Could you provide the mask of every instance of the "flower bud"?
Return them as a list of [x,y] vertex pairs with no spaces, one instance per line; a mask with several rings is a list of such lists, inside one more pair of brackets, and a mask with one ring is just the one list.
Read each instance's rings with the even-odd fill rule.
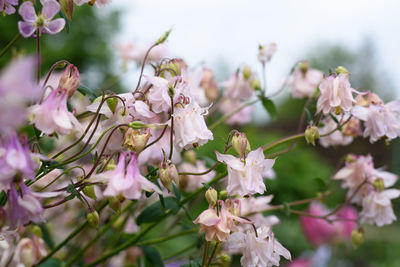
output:
[[309,144],[311,143],[314,147],[315,145],[315,140],[319,138],[320,137],[318,129],[316,126],[308,126],[305,132],[305,138],[307,143]]
[[346,162],[351,163],[357,160],[357,156],[353,154],[348,154],[345,159]]
[[243,158],[247,152],[248,152],[251,150],[250,145],[246,136],[245,133],[237,132],[233,135],[231,143],[232,145],[232,146],[237,153],[239,154],[240,158]]
[[171,29],[167,31],[164,35],[159,38],[155,44],[156,45],[158,45],[164,43],[167,39],[172,30],[173,29]]
[[148,125],[147,125],[140,121],[134,121],[130,123],[129,124],[129,128],[136,129],[148,128]]
[[113,196],[108,198],[108,203],[109,207],[115,211],[115,212],[119,212],[121,207],[121,203],[118,197],[117,196]]
[[107,106],[108,106],[112,113],[114,113],[116,109],[118,103],[118,99],[115,97],[111,97],[113,98],[108,98],[106,101]]
[[309,63],[305,61],[302,61],[298,63],[298,69],[302,72],[303,76],[306,74],[309,68]]
[[167,189],[170,193],[172,186],[172,181],[174,181],[176,185],[180,186],[179,185],[179,174],[177,170],[175,165],[170,163],[164,162],[163,161],[160,165],[159,170],[159,176],[162,183]]
[[185,151],[184,155],[184,159],[190,163],[195,164],[197,159],[196,152],[193,150],[188,150],[186,151]]
[[342,66],[338,66],[336,69],[336,73],[339,75],[340,74],[344,74],[349,75],[350,73],[347,69]]
[[124,145],[129,149],[136,152],[138,154],[144,149],[151,135],[150,130],[149,128],[141,129],[137,130],[130,128],[125,132],[124,139]]
[[243,68],[243,71],[242,71],[244,79],[247,80],[249,80],[250,76],[251,78],[252,73],[251,68],[247,65],[246,64]]
[[32,234],[33,234],[41,238],[43,237],[43,235],[42,231],[39,226],[35,225],[34,225],[31,230]]
[[87,214],[87,220],[90,226],[92,226],[92,227],[97,229],[99,225],[99,215],[97,211],[94,210],[92,211],[91,212]]
[[73,65],[69,64],[66,68],[60,79],[59,84],[59,86],[63,92],[65,89],[68,93],[68,97],[70,98],[75,92],[79,86],[80,84],[80,78],[78,69]]
[[379,191],[377,192],[382,192],[384,189],[385,188],[383,179],[379,178],[375,180],[373,184],[374,188],[377,190]]
[[228,192],[226,190],[222,190],[222,192],[221,190],[219,196],[221,200],[225,200],[228,196]]
[[205,195],[205,197],[209,204],[213,206],[216,205],[218,198],[218,194],[216,190],[210,187],[206,192]]
[[170,60],[167,63],[163,64],[161,64],[160,69],[161,69],[165,68],[166,70],[161,72],[160,76],[165,78],[165,77],[164,73],[167,72],[173,77],[177,76],[181,76],[182,72],[182,69],[187,69],[188,67],[188,66],[184,60],[182,59],[175,58]]
[[94,185],[88,185],[86,186],[82,189],[82,192],[87,196],[95,200],[97,199],[94,188]]
[[361,228],[357,229],[354,229],[351,234],[351,239],[353,244],[356,248],[363,244],[365,240],[364,230]]
[[250,83],[251,87],[255,90],[257,91],[261,90],[261,84],[259,79],[252,79]]

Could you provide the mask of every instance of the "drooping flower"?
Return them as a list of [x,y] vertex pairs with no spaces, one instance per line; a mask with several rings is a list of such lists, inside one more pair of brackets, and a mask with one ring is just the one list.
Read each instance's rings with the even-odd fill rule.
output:
[[371,191],[362,201],[362,206],[363,208],[360,214],[361,219],[361,223],[371,224],[375,224],[380,227],[386,224],[390,224],[397,219],[393,211],[391,200],[400,197],[400,190],[396,189],[389,189],[379,192],[375,191]]
[[266,188],[263,179],[263,175],[267,169],[271,169],[276,159],[265,159],[262,146],[258,149],[250,152],[244,160],[235,157],[231,155],[223,154],[216,152],[217,158],[220,162],[227,164],[228,170],[228,183],[227,190],[230,196],[231,195],[239,194],[241,196],[252,195],[258,193],[263,194]]
[[290,89],[294,98],[298,98],[311,97],[315,92],[319,83],[320,83],[323,77],[323,73],[321,71],[309,68],[308,64],[304,62],[301,62],[290,78]]
[[53,18],[60,10],[60,5],[57,1],[53,0],[40,0],[41,4],[43,5],[42,12],[36,15],[35,9],[31,1],[27,1],[23,2],[19,8],[19,13],[25,21],[18,22],[19,31],[23,37],[27,38],[33,35],[37,30],[41,33],[52,34],[57,34],[63,29],[65,25],[65,21],[63,18],[53,19]]
[[39,236],[34,235],[32,239],[28,238],[22,238],[18,243],[15,250],[15,254],[14,257],[17,262],[21,262],[24,266],[33,266],[33,265],[38,263],[40,259],[47,255],[47,249],[46,251],[44,240],[38,237]]
[[[117,196],[120,194],[128,199],[139,199],[142,194],[142,190],[149,191],[154,191],[158,193],[162,193],[156,185],[152,183],[143,176],[140,173],[137,163],[136,155],[133,152],[129,154],[123,153],[120,155],[118,163],[115,169],[110,171],[105,172],[98,175],[93,180],[100,181],[107,181],[107,187],[104,192],[104,196]],[[129,162],[125,163],[127,159]]]
[[2,70],[0,77],[0,133],[5,134],[12,133],[25,122],[27,118],[26,105],[28,102],[35,101],[40,95],[40,89],[37,85],[34,79],[36,60],[34,57],[27,57],[19,59],[13,61]]
[[377,102],[371,102],[368,107],[362,106],[355,106],[352,111],[352,114],[356,117],[365,122],[364,124],[365,128],[363,135],[365,137],[369,137],[370,142],[373,143],[377,141],[382,138],[387,138],[387,140],[391,140],[397,138],[400,134],[400,102],[399,100],[393,101],[386,104],[381,103],[379,104],[372,104]]
[[276,53],[277,49],[277,44],[273,42],[265,45],[259,45],[259,49],[258,60],[263,64],[264,64],[270,61],[273,55]]
[[317,104],[317,112],[323,111],[323,114],[327,114],[333,112],[337,114],[341,113],[343,111],[347,112],[351,110],[354,99],[352,95],[353,90],[348,80],[348,75],[342,73],[337,76],[332,75],[323,79],[319,86],[320,92],[321,94],[318,99]]
[[30,107],[30,111],[33,116],[32,121],[36,128],[40,130],[45,134],[52,134],[55,132],[62,135],[70,133],[74,126],[80,128],[81,128],[79,121],[75,117],[67,108],[68,91],[62,91],[60,87],[51,92],[43,103],[34,105],[35,106]]
[[239,72],[235,72],[228,80],[221,83],[220,85],[223,89],[223,97],[242,101],[245,100],[249,99],[250,97],[254,95],[254,90],[252,86],[251,85],[250,78],[246,79],[242,71]]
[[288,260],[291,260],[291,253],[277,241],[270,227],[262,227],[257,229],[257,236],[252,229],[244,233],[242,232],[236,232],[231,235],[228,242],[228,249],[239,250],[243,255],[240,261],[242,266],[247,267],[262,267],[279,266],[280,258],[282,256]]
[[0,12],[2,12],[4,16],[5,14],[10,15],[15,13],[15,8],[14,6],[18,5],[18,0],[0,0]]
[[19,182],[34,177],[34,171],[37,165],[33,160],[31,153],[28,147],[27,143],[23,146],[19,141],[15,133],[14,135],[2,141],[2,147],[0,147],[0,183],[7,188],[12,181]]
[[[359,122],[357,119],[353,118],[342,127],[342,129],[337,129],[338,125],[329,115],[321,122],[325,125],[319,128],[319,134],[322,135],[329,134],[325,136],[320,136],[319,142],[323,147],[336,146],[345,146],[349,144],[353,141],[353,136],[349,135],[345,135],[345,127],[348,126],[347,130],[348,134],[353,132],[359,134],[361,130],[360,127],[356,128],[357,125],[353,125],[358,123],[359,127]],[[345,121],[348,119],[349,115],[345,115],[341,121]],[[353,129],[349,128],[353,126]]]
[[206,234],[205,239],[208,241],[227,241],[232,228],[234,225],[234,221],[241,223],[248,223],[250,222],[237,216],[227,210],[223,201],[219,200],[217,204],[221,207],[221,211],[217,211],[217,207],[210,207],[199,215],[192,223],[200,224],[200,233],[205,232]]
[[204,117],[208,112],[208,108],[202,108],[194,101],[189,101],[188,105],[179,105],[175,107],[173,116],[174,120],[174,132],[176,147],[177,145],[179,152],[183,149],[187,149],[200,146],[206,143],[210,140],[213,140],[213,135],[211,131],[207,128]]

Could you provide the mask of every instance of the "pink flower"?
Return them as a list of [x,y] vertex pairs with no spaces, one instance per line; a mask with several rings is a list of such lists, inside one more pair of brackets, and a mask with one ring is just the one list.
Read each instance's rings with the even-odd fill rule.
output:
[[186,106],[179,105],[175,107],[173,116],[174,120],[174,129],[175,143],[179,151],[183,149],[187,149],[200,146],[206,143],[210,140],[213,140],[213,135],[211,131],[207,128],[204,117],[208,112],[208,108],[201,108],[195,101],[191,101]]
[[[238,111],[240,112],[237,112],[228,119],[225,122],[230,125],[234,125],[236,124],[240,125],[245,124],[251,122],[251,114],[253,110],[253,106],[248,106]],[[233,111],[232,107],[238,107],[245,103],[228,97],[221,100],[219,108],[223,115],[227,115],[231,113]]]
[[372,191],[363,199],[362,204],[363,209],[360,214],[361,219],[361,223],[371,224],[375,224],[379,227],[385,225],[390,224],[397,219],[393,211],[391,200],[400,197],[400,190],[396,189],[388,189],[380,192]]
[[354,101],[352,94],[353,90],[348,80],[348,75],[344,74],[340,74],[336,76],[331,75],[331,76],[324,78],[319,86],[321,94],[318,99],[317,104],[317,112],[322,111],[324,115],[332,112],[339,113],[342,111],[350,111],[352,107],[352,104]]
[[67,107],[68,91],[62,91],[60,87],[57,89],[52,91],[46,99],[42,104],[36,104],[30,108],[31,113],[33,116],[32,123],[40,130],[45,134],[52,134],[55,132],[62,135],[69,134],[73,127],[73,126],[81,128],[80,122],[76,119],[72,113],[68,111]]
[[25,266],[32,266],[35,264],[37,264],[40,259],[46,255],[47,255],[47,250],[46,250],[44,241],[40,238],[35,235],[34,234],[32,239],[28,238],[22,238],[18,243],[16,248],[14,257],[17,261],[22,263]]
[[206,234],[205,239],[208,241],[216,241],[214,240],[223,241],[227,241],[235,220],[236,222],[243,223],[249,223],[249,221],[236,216],[227,210],[224,202],[220,200],[218,203],[220,205],[221,209],[218,213],[217,208],[219,207],[212,208],[210,207],[199,215],[193,223],[200,224],[200,232],[205,232]]
[[240,72],[236,72],[226,81],[221,83],[220,85],[224,88],[223,91],[223,96],[224,98],[228,98],[236,100],[246,100],[253,96],[254,94],[254,90],[250,83],[250,82],[249,78],[248,80],[245,79],[242,71]]
[[396,101],[393,101],[386,104],[374,105],[376,104],[370,104],[369,107],[355,106],[352,111],[352,114],[356,117],[365,122],[364,124],[365,128],[363,136],[365,137],[369,137],[370,142],[373,143],[382,138],[386,137],[388,141],[396,138],[400,135],[400,100]]
[[[99,181],[108,181],[107,187],[104,192],[104,196],[116,196],[120,194],[129,199],[140,199],[142,194],[142,190],[149,191],[154,191],[158,193],[162,193],[161,192],[158,187],[152,183],[143,176],[140,173],[137,163],[136,155],[133,153],[128,154],[126,153],[122,153],[119,158],[118,164],[114,170],[105,172],[98,175],[94,180]],[[128,157],[128,163],[125,162],[128,156],[130,156],[130,160]]]
[[8,64],[1,73],[0,78],[0,124],[1,126],[0,133],[5,134],[12,133],[26,121],[27,114],[26,109],[26,104],[29,102],[34,101],[39,97],[41,92],[34,79],[36,60],[34,57],[26,57],[24,58],[15,60]]
[[[353,141],[353,137],[344,135],[341,130],[337,130],[332,133],[331,134],[332,131],[336,129],[338,125],[337,124],[330,116],[328,116],[322,121],[324,124],[324,126],[319,128],[319,131],[320,135],[322,135],[330,133],[329,135],[320,137],[319,141],[320,143],[323,147],[336,146],[345,146],[349,144]],[[348,115],[342,118],[342,121],[346,121],[348,117]]]
[[294,72],[290,79],[290,89],[294,98],[298,98],[311,97],[316,91],[318,85],[321,81],[323,77],[323,73],[318,70],[311,69],[309,68],[304,71],[298,67]]
[[8,15],[14,14],[15,13],[15,9],[14,6],[18,5],[18,0],[0,0],[0,12],[3,12],[3,15],[7,14]]
[[263,175],[267,170],[272,168],[273,164],[275,163],[275,159],[265,159],[264,156],[262,146],[260,148],[249,153],[244,161],[231,155],[221,154],[217,151],[216,153],[218,161],[222,162],[227,164],[228,170],[228,183],[227,190],[229,195],[233,195],[238,194],[241,196],[252,195],[258,193],[263,194],[266,189],[264,184]]
[[270,43],[265,45],[260,45],[259,48],[258,60],[263,64],[265,64],[271,60],[272,56],[276,53],[277,49],[277,44],[273,42]]
[[65,25],[65,20],[62,18],[52,20],[55,15],[60,11],[60,6],[58,2],[54,0],[42,0],[40,1],[43,6],[41,15],[36,15],[35,9],[31,1],[27,1],[23,2],[19,8],[19,13],[25,21],[18,22],[18,27],[20,32],[23,37],[27,38],[33,35],[36,30],[40,30],[40,33],[55,34],[59,33],[63,29]]
[[242,232],[236,232],[231,235],[228,242],[228,249],[239,251],[243,254],[240,261],[242,266],[248,267],[263,266],[261,267],[279,266],[280,258],[282,256],[291,261],[291,253],[277,241],[270,227],[262,227],[257,229],[257,236],[255,235],[254,230],[249,230],[244,233]]

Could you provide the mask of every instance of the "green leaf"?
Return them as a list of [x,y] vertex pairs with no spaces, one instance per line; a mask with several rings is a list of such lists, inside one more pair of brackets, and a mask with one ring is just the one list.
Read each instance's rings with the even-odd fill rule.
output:
[[181,197],[180,191],[173,182],[172,185],[173,191],[177,200],[180,201]]
[[65,199],[70,200],[74,198],[75,197],[76,197],[82,202],[84,202],[80,194],[76,189],[73,183],[72,183],[67,186],[66,192],[70,193],[70,195],[66,197],[65,198]]
[[305,110],[307,117],[307,121],[310,122],[313,120],[313,117],[311,113],[308,108],[305,108]]
[[3,189],[0,193],[0,206],[4,206],[6,204],[7,200],[7,195],[5,191]]
[[97,98],[97,97],[92,89],[89,88],[84,85],[80,84],[80,85],[77,90],[82,94],[85,96],[91,97],[89,98],[92,100],[93,100]]
[[326,188],[326,184],[324,180],[322,178],[318,177],[314,178],[314,180],[318,187],[318,191],[321,191],[325,189]]
[[176,215],[180,208],[178,204],[176,199],[173,197],[168,197],[164,199],[165,210],[163,212],[160,201],[157,202],[151,205],[142,211],[139,215],[136,220],[137,224],[147,223],[156,221],[162,218],[162,217],[168,210],[172,210],[172,212]]
[[67,16],[61,11],[60,10],[59,14],[63,19],[64,17],[65,23],[65,28],[67,33],[69,33],[70,27],[70,22]]
[[145,260],[146,258],[145,265],[147,267],[147,266],[156,267],[163,267],[164,265],[161,256],[158,251],[154,248],[149,246],[142,245],[140,246],[144,254]]
[[338,119],[333,115],[333,114],[329,113],[330,116],[338,125],[339,123]]
[[44,262],[37,266],[40,267],[58,267],[62,266],[60,261],[54,258],[50,258],[48,259]]
[[55,245],[54,246],[54,242],[48,229],[46,224],[40,224],[38,225],[41,230],[43,235],[43,239],[47,246],[51,249],[53,249]]
[[264,107],[271,117],[271,118],[275,118],[277,114],[277,110],[275,105],[272,100],[269,99],[265,97],[262,97],[261,100]]

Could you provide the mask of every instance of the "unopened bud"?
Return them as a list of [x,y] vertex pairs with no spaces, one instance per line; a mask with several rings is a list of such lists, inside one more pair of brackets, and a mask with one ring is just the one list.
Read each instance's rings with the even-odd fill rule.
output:
[[259,79],[252,79],[250,83],[251,87],[255,90],[257,91],[261,90],[261,84]]
[[309,144],[311,143],[314,147],[315,145],[315,140],[319,138],[320,137],[318,129],[316,126],[308,126],[305,132],[305,138],[307,143]]
[[231,258],[230,257],[227,253],[223,252],[221,252],[221,253],[217,255],[217,262],[221,264],[223,266],[229,266],[226,264],[230,263]]
[[210,187],[206,192],[205,195],[205,197],[209,204],[213,206],[216,205],[218,198],[218,192],[214,189]]
[[39,226],[35,225],[34,225],[31,230],[32,234],[33,234],[41,238],[43,237],[43,235],[42,231]]
[[129,126],[129,128],[136,129],[148,128],[148,125],[147,125],[140,121],[134,121],[128,124]]
[[303,62],[299,62],[298,66],[299,70],[303,73],[304,76],[306,74],[309,68],[309,63],[305,61],[301,61]]
[[193,150],[187,150],[184,154],[184,159],[189,162],[193,164],[195,164],[197,159],[196,152]]
[[71,22],[72,20],[74,6],[74,4],[73,0],[59,0],[59,5],[60,3],[61,10],[67,17]]
[[95,200],[97,199],[94,188],[94,185],[88,185],[86,186],[82,189],[82,192],[87,196]]
[[173,86],[171,85],[169,85],[168,88],[168,95],[172,98],[175,94],[175,90]]
[[383,179],[379,178],[375,180],[373,184],[374,188],[377,190],[379,191],[377,192],[381,192],[383,191],[385,187]]
[[172,189],[172,181],[174,181],[176,185],[180,186],[179,185],[179,174],[177,170],[175,165],[170,163],[164,162],[163,161],[160,165],[159,170],[159,176],[162,183],[167,189],[170,192]]
[[351,163],[357,160],[357,156],[353,154],[348,154],[345,159],[346,162]]
[[247,152],[248,152],[251,150],[250,145],[246,136],[245,133],[237,132],[233,135],[231,143],[232,145],[232,146],[237,153],[239,154],[240,158],[243,158]]
[[225,200],[228,196],[228,192],[226,190],[222,190],[221,192],[220,190],[219,196],[221,200]]
[[80,78],[78,69],[73,65],[69,64],[66,68],[60,79],[59,84],[59,86],[63,92],[64,90],[68,92],[68,97],[70,98],[76,91],[80,84]]
[[112,98],[108,98],[106,101],[107,105],[111,111],[113,113],[114,113],[118,104],[118,99],[115,97],[110,97]]
[[167,31],[164,35],[159,38],[155,44],[156,45],[158,45],[164,43],[167,39],[172,30],[173,29],[171,29]]
[[251,78],[252,73],[251,68],[247,65],[246,64],[243,68],[243,76],[245,80],[249,80],[250,76]]
[[108,198],[108,203],[109,207],[115,211],[115,212],[119,212],[121,207],[121,203],[118,197],[114,196]]
[[99,216],[98,212],[94,210],[87,214],[87,220],[90,226],[92,226],[92,227],[97,229],[99,225]]
[[177,76],[181,76],[182,72],[182,69],[187,69],[188,67],[188,66],[184,60],[182,59],[175,58],[170,60],[167,63],[163,64],[162,63],[160,67],[161,71],[164,67],[165,70],[161,72],[160,76],[163,77],[165,77],[164,73],[166,72],[170,74],[172,77]]
[[131,150],[136,152],[137,154],[141,152],[145,147],[151,135],[150,130],[149,128],[141,129],[137,130],[130,128],[125,132],[124,139],[124,145]]
[[342,66],[338,66],[336,69],[336,74],[344,74],[349,75],[350,73],[347,69]]
[[351,234],[351,239],[353,244],[356,248],[363,244],[365,240],[364,230],[361,228],[357,229],[354,229]]

